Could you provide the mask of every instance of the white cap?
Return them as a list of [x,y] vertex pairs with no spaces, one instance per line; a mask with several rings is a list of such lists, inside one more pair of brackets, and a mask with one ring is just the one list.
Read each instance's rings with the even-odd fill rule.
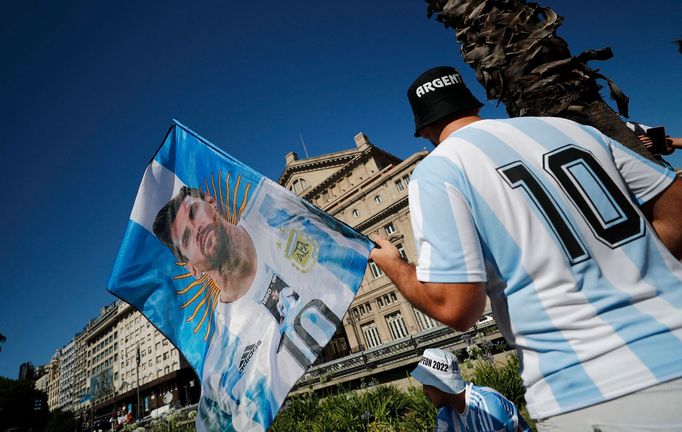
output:
[[454,394],[458,394],[465,390],[466,383],[462,378],[460,374],[456,357],[450,352],[440,349],[428,349],[423,352],[422,359],[415,369],[411,372],[412,376],[424,385],[429,385],[447,393]]

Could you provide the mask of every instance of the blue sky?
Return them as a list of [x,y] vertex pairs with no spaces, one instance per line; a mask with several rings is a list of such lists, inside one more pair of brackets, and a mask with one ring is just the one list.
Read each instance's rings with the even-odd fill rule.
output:
[[[430,66],[449,64],[459,68],[475,94],[484,100],[484,93],[461,60],[453,31],[426,17],[423,1],[351,0],[333,3],[316,1],[250,3],[211,1],[183,2],[75,2],[11,1],[2,3],[0,90],[0,177],[7,193],[0,209],[0,267],[5,281],[0,287],[0,332],[8,338],[0,353],[0,375],[16,378],[20,362],[44,363],[108,303],[115,299],[104,290],[143,171],[174,117],[263,174],[275,179],[282,173],[285,153],[296,150],[303,157],[302,134],[310,157],[353,147],[353,135],[364,131],[373,143],[403,158],[426,145],[412,136],[412,122],[404,91],[414,77]],[[640,1],[548,0],[544,3],[566,18],[560,32],[575,55],[588,48],[613,47],[615,59],[591,64],[615,81],[630,97],[631,117],[649,125],[664,125],[672,136],[682,136],[682,56],[671,41],[682,37],[682,4],[677,0],[656,0],[644,12]],[[507,116],[490,101],[482,111],[486,117]],[[670,159],[681,167],[682,153]]]

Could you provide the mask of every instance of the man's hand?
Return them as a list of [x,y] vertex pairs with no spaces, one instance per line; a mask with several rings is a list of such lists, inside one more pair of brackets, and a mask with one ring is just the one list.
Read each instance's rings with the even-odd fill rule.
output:
[[389,241],[374,234],[371,238],[380,247],[371,250],[370,257],[389,278],[402,294],[413,306],[442,323],[461,331],[467,331],[481,315],[485,305],[485,291],[483,283],[441,283],[421,282],[417,279],[415,266],[403,260],[397,248]]
[[374,234],[369,238],[376,243],[379,247],[373,249],[370,254],[370,257],[382,270],[398,261],[402,261],[402,257],[395,245],[386,239]]
[[653,145],[653,142],[651,138],[646,135],[642,134],[643,135],[638,135],[638,137],[640,141],[645,147],[648,150],[650,150]]

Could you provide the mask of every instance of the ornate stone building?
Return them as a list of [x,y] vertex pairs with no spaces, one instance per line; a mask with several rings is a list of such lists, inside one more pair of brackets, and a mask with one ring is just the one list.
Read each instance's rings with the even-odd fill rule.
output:
[[48,364],[45,366],[45,370],[48,377],[47,382],[47,389],[46,391],[48,399],[48,405],[51,411],[52,410],[60,406],[59,400],[60,386],[60,364],[61,350],[57,350]]
[[[293,151],[286,156],[286,165],[278,183],[364,234],[378,233],[390,239],[408,260],[414,262],[415,246],[410,222],[407,192],[411,174],[417,163],[427,155],[426,151],[418,152],[403,160],[373,145],[365,134],[360,133],[355,136],[355,148],[300,160]],[[343,329],[324,351],[321,360],[326,361],[348,353],[368,349],[430,329],[439,324],[412,307],[401,295],[395,287],[374,263],[370,261],[360,289],[343,321]]]

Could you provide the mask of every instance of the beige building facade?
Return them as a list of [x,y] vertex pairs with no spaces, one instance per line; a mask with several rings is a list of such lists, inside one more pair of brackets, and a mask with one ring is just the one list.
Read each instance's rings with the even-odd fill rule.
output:
[[[286,166],[279,180],[280,184],[333,216],[366,235],[377,233],[387,238],[396,245],[403,256],[410,262],[415,262],[415,244],[412,232],[408,202],[408,187],[414,167],[429,153],[425,151],[418,152],[403,160],[373,145],[365,134],[359,132],[354,139],[356,148],[300,160],[294,152],[286,156]],[[370,349],[442,325],[412,307],[401,295],[395,287],[374,263],[370,261],[363,282],[343,321],[343,338],[335,338],[325,350],[324,361],[347,353]]]
[[47,377],[47,387],[46,391],[48,400],[48,406],[51,411],[57,408],[61,405],[59,400],[60,390],[60,362],[61,350],[57,350],[50,361],[45,367]]

